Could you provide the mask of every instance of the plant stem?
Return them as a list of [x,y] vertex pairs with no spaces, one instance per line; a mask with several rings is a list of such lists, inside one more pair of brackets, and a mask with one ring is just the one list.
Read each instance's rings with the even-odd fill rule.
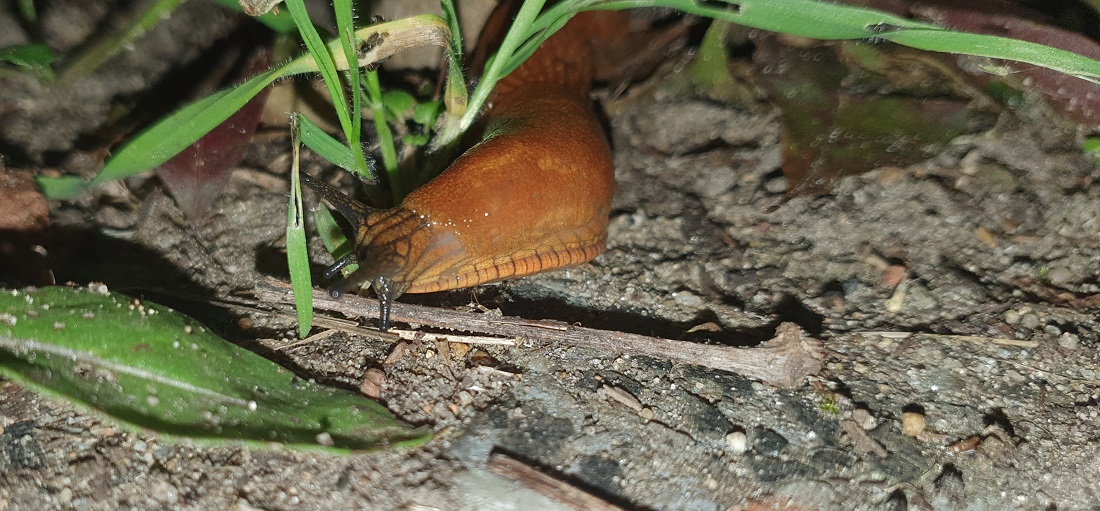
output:
[[365,87],[369,104],[372,111],[374,124],[379,143],[379,149],[381,153],[383,166],[389,179],[391,195],[395,205],[404,197],[404,187],[398,171],[398,163],[393,134],[387,122],[385,108],[382,98],[382,93],[378,75],[376,71],[367,71],[365,75]]

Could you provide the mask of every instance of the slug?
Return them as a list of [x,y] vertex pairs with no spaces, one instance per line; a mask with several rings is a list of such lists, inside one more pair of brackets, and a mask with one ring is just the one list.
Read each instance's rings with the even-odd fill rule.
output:
[[[396,208],[374,209],[351,199],[331,187],[304,174],[301,179],[344,215],[354,228],[354,258],[360,269],[332,288],[332,296],[370,284],[380,300],[380,328],[387,331],[392,302],[405,293],[423,293],[456,289],[582,264],[595,258],[605,247],[610,206],[615,187],[612,154],[589,97],[594,70],[592,51],[597,35],[618,12],[580,13],[548,40],[525,63],[498,83],[490,107],[483,115],[482,138],[431,181],[409,194]],[[325,273],[329,279],[352,259],[344,258]]]

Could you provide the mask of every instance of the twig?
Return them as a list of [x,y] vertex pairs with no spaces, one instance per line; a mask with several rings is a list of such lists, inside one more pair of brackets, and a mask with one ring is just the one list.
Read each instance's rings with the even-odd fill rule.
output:
[[[820,370],[825,353],[821,342],[807,336],[794,323],[783,323],[776,329],[776,337],[753,348],[738,348],[700,344],[628,333],[579,327],[556,321],[536,320],[468,313],[395,302],[390,317],[396,321],[447,329],[516,338],[556,342],[601,354],[614,353],[645,356],[733,372],[777,386],[790,388],[801,384],[804,379]],[[379,313],[377,300],[350,295],[335,300],[322,291],[314,291],[313,300],[315,309],[344,314],[350,317],[376,317]],[[289,284],[275,279],[258,282],[254,292],[261,301],[285,304],[293,303]]]
[[855,333],[866,336],[877,336],[892,339],[905,339],[915,336],[929,337],[933,339],[949,341],[954,340],[981,343],[990,343],[1025,348],[1035,348],[1039,346],[1039,342],[1004,338],[963,335],[939,334],[920,332],[888,331],[865,331]]
[[529,488],[545,496],[572,508],[585,511],[624,511],[623,508],[606,501],[577,487],[552,477],[515,459],[498,453],[492,455],[487,463],[487,468],[497,474],[516,481]]
[[[475,345],[492,345],[515,346],[517,342],[513,339],[496,337],[431,333],[424,336],[426,337],[435,340],[453,343],[461,343]],[[388,332],[396,334],[405,340],[414,340],[417,335],[423,333],[412,330],[406,330],[391,328]]]

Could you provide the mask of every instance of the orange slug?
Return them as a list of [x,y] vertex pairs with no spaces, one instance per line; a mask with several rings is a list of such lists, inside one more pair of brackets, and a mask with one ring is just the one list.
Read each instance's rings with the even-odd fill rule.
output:
[[[421,293],[457,289],[584,263],[603,252],[612,196],[615,188],[612,154],[589,97],[594,68],[591,50],[597,33],[606,30],[608,21],[624,13],[596,12],[579,14],[540,47],[523,65],[498,83],[490,108],[484,113],[482,138],[437,177],[407,196],[399,206],[379,210],[359,203],[305,174],[302,181],[318,192],[351,222],[355,231],[355,257],[360,269],[333,288],[333,295],[370,283],[380,300],[380,328],[387,330],[392,301],[405,293]],[[329,278],[351,260],[342,260],[325,273]]]

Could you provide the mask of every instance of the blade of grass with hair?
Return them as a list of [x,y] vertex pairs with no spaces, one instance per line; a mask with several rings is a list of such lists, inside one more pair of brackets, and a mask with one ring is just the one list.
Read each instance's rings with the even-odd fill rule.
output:
[[312,284],[305,231],[304,209],[299,175],[300,165],[301,132],[298,125],[295,121],[292,125],[292,162],[290,179],[291,187],[289,196],[286,232],[287,256],[288,267],[294,296],[299,325],[299,337],[306,338],[312,325]]

